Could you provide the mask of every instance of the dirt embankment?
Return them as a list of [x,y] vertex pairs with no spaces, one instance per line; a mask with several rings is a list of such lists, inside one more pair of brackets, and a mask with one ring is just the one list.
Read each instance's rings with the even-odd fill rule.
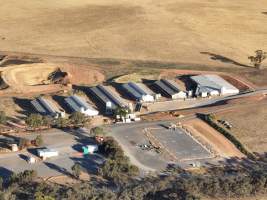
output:
[[195,119],[185,122],[184,124],[191,132],[199,137],[203,138],[203,140],[207,141],[220,156],[228,158],[232,158],[236,157],[237,158],[241,158],[245,157],[233,144],[222,135],[214,129],[204,122],[199,119]]

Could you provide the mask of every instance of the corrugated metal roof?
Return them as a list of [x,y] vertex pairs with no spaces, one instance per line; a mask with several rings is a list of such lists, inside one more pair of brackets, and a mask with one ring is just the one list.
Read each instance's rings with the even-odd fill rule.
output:
[[141,89],[142,87],[142,90],[146,92],[148,94],[153,96],[154,94],[155,96],[155,93],[145,85],[142,83],[136,83],[136,85],[138,85]]
[[57,108],[51,103],[47,100],[42,97],[39,97],[35,99],[36,100],[31,101],[32,105],[34,106],[37,111],[45,115],[49,115],[53,116],[57,114],[59,112]]
[[132,96],[136,99],[142,99],[142,97],[146,95],[151,95],[149,94],[144,90],[135,83],[131,82],[127,83],[126,83],[121,86]]
[[65,98],[65,100],[68,104],[74,111],[79,112],[81,111],[81,107],[82,108],[85,110],[90,110],[95,111],[95,109],[87,103],[86,102],[85,100],[80,97],[76,95],[75,95]]
[[98,98],[105,106],[110,102],[113,109],[116,109],[119,105],[119,107],[123,107],[125,106],[121,99],[116,95],[114,94],[109,90],[105,87],[101,85],[100,85],[90,88],[91,92],[93,92]]
[[217,75],[199,75],[195,76],[192,76],[191,79],[197,83],[201,89],[202,90],[208,92],[212,92],[210,91],[215,90],[222,91],[220,90],[224,87],[227,90],[237,90],[238,92],[238,89],[229,83],[219,76]]
[[178,84],[177,84],[173,81],[168,80],[164,79],[162,79],[157,81],[156,80],[155,85],[162,89],[166,93],[171,96],[176,94],[180,92],[181,90],[179,88]]

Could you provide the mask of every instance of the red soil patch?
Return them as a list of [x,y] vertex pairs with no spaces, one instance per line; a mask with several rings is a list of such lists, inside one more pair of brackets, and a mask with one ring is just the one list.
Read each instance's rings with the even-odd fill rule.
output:
[[61,70],[67,72],[69,75],[70,83],[79,85],[80,84],[88,85],[92,85],[100,83],[104,81],[105,80],[105,76],[98,70],[92,67],[86,66],[81,66],[66,64],[62,65],[64,66],[59,66]]

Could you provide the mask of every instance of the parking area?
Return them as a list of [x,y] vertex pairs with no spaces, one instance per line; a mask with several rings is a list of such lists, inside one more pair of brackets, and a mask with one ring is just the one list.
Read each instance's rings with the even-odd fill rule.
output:
[[[91,139],[89,138],[86,130],[79,129],[72,131],[64,131],[53,129],[42,133],[41,134],[43,138],[45,147],[51,149],[58,151],[59,155],[54,157],[49,158],[44,161],[40,159],[35,163],[31,164],[27,162],[27,157],[32,156],[37,157],[35,149],[26,149],[18,152],[4,153],[0,154],[0,177],[6,178],[13,172],[19,172],[30,169],[36,170],[39,177],[47,177],[61,175],[68,175],[72,172],[71,167],[76,163],[80,164],[84,170],[88,172],[93,174],[97,172],[99,165],[103,163],[104,159],[98,154],[84,155],[82,153],[82,146],[92,143]],[[28,134],[27,137],[28,139],[36,137],[36,134]]]
[[[196,161],[204,164],[213,160],[214,158],[209,151],[195,140],[180,129],[173,131],[169,130],[165,125],[169,123],[164,121],[164,125],[160,122],[139,122],[141,123],[130,124],[114,125],[107,127],[108,133],[112,136],[117,140],[124,150],[126,154],[130,159],[132,163],[145,171],[159,171],[163,170],[170,164],[176,164],[183,168],[187,168],[193,165],[191,164]],[[150,133],[148,137],[148,133]]]
[[168,129],[161,127],[163,128],[159,128],[150,130],[151,133],[154,137],[166,150],[168,152],[175,157],[177,161],[191,160],[198,159],[210,158],[211,156],[210,152],[207,150],[199,143],[193,138],[187,134],[186,134],[184,130],[180,128],[178,128],[175,130]]

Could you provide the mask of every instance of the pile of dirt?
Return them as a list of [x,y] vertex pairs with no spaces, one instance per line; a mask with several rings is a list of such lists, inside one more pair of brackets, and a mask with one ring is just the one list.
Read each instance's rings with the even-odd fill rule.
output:
[[97,69],[91,66],[85,66],[77,65],[65,64],[59,66],[62,71],[67,72],[70,83],[76,85],[95,85],[101,83],[105,80],[105,77],[103,73],[102,73]]
[[66,84],[70,83],[70,81],[68,77],[68,73],[66,72],[64,72],[59,68],[57,69],[48,76],[48,80],[52,83],[55,84],[59,84],[68,85]]

